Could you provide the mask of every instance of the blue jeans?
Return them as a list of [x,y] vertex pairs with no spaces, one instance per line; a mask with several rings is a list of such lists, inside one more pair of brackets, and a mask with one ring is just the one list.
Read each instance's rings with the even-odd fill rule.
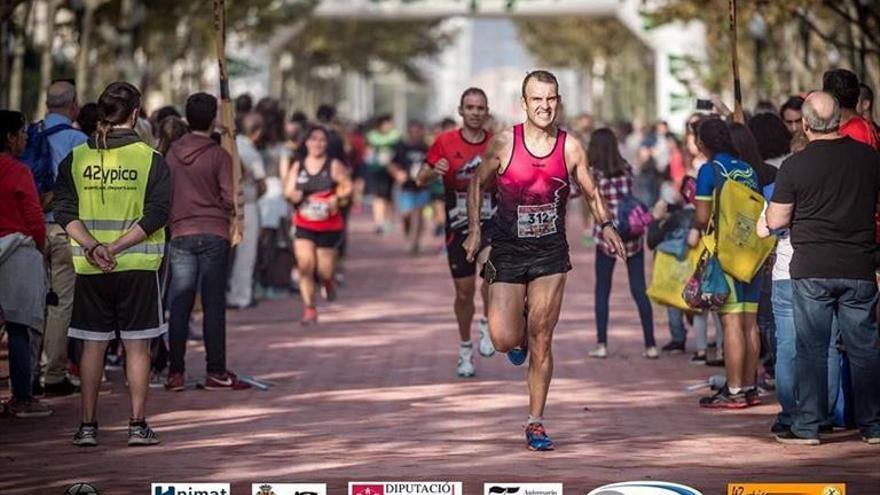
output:
[[[787,426],[791,426],[795,405],[795,392],[796,374],[795,368],[796,346],[795,340],[796,336],[792,298],[792,280],[775,280],[773,284],[772,301],[776,332],[775,338],[776,352],[775,372],[777,396],[781,409],[777,416],[777,423]],[[829,342],[828,351],[828,393],[829,415],[838,395],[840,376],[840,355],[837,348],[835,335],[840,335],[835,319],[832,330],[832,337]]]
[[171,239],[170,259],[171,279],[169,292],[170,298],[169,340],[170,348],[170,372],[184,373],[186,345],[189,329],[189,322],[197,289],[200,289],[204,315],[203,322],[203,336],[206,350],[207,372],[213,374],[223,374],[226,370],[225,324],[227,269],[229,249],[229,242],[224,238],[213,235],[192,235]]
[[[646,293],[644,250],[642,250],[627,259],[626,264],[628,273],[630,292],[637,306],[642,327],[645,347],[655,346],[652,308]],[[607,344],[607,333],[609,309],[609,302],[614,266],[617,258],[607,256],[597,249],[596,253],[595,270],[596,276],[595,285],[595,311],[599,344]]]
[[687,330],[684,323],[684,314],[681,309],[673,307],[667,307],[667,315],[669,324],[669,328],[672,342],[684,344],[686,341]]
[[27,326],[6,321],[5,326],[8,337],[9,367],[13,398],[24,401],[32,398],[32,379],[31,354],[29,330]]
[[832,325],[836,314],[840,331],[850,362],[853,394],[855,398],[855,420],[863,435],[870,436],[880,435],[880,389],[877,385],[880,378],[880,350],[875,347],[877,332],[876,311],[878,296],[876,281],[870,280],[808,278],[792,280],[796,348],[795,365],[795,403],[792,430],[798,437],[817,438],[819,426],[828,423],[830,406],[828,393],[829,343],[832,339]]
[[772,300],[772,295],[773,283],[771,277],[771,273],[762,268],[763,275],[757,315],[757,322],[762,340],[762,362],[764,369],[768,372],[774,372],[775,367],[776,353],[775,321]]

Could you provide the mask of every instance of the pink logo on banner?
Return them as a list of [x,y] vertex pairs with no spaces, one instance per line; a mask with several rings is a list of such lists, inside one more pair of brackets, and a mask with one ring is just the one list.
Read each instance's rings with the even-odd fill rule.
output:
[[351,495],[384,495],[384,485],[378,485],[356,484],[352,486]]

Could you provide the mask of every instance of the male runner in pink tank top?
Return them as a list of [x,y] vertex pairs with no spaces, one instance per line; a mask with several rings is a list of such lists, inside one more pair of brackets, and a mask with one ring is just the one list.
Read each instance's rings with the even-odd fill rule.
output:
[[625,256],[625,248],[613,225],[607,206],[595,187],[583,147],[576,139],[566,139],[566,133],[555,124],[560,100],[557,80],[550,72],[538,70],[527,75],[522,85],[522,106],[528,116],[525,122],[493,137],[489,142],[485,156],[470,185],[468,197],[469,236],[463,243],[469,259],[474,259],[481,245],[480,211],[483,191],[493,182],[496,186],[497,211],[493,221],[489,254],[482,275],[489,284],[489,331],[497,351],[507,352],[509,360],[516,365],[524,363],[530,350],[528,377],[530,408],[525,434],[528,448],[532,450],[553,450],[553,444],[544,430],[542,417],[553,369],[551,346],[552,334],[559,317],[566,276],[571,267],[565,231],[565,209],[572,179],[581,188],[597,223],[602,226],[605,237],[618,256]]

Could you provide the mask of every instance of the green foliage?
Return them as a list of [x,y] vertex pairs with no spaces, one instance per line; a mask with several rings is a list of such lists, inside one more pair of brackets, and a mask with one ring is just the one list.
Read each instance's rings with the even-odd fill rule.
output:
[[[880,74],[880,0],[737,0],[737,47],[741,75],[746,99],[753,102],[758,98],[780,99],[790,93],[815,88],[818,84],[821,73],[832,66],[845,66],[855,71],[863,78],[874,81]],[[648,26],[657,26],[672,22],[698,20],[707,26],[708,58],[699,67],[703,85],[715,92],[732,87],[732,75],[728,0],[660,0],[651,4],[651,10],[643,13]],[[757,15],[763,16],[767,25],[766,35],[760,42],[760,54],[764,75],[756,74],[759,51],[755,35],[750,32],[749,23]]]
[[576,68],[591,73],[597,60],[607,65],[603,74],[592,74],[605,80],[606,95],[597,95],[596,108],[590,109],[604,119],[641,117],[645,118],[653,115],[654,97],[651,89],[653,82],[653,63],[650,50],[616,19],[603,18],[556,17],[558,18],[520,19],[515,20],[519,36],[530,52],[548,66]]
[[345,21],[321,19],[310,20],[307,27],[285,47],[293,55],[297,66],[307,68],[334,65],[344,69],[370,73],[373,62],[380,62],[389,67],[403,71],[411,79],[420,80],[421,76],[415,64],[416,58],[437,55],[452,39],[453,33],[442,30],[438,21],[411,21],[407,22],[383,21]]

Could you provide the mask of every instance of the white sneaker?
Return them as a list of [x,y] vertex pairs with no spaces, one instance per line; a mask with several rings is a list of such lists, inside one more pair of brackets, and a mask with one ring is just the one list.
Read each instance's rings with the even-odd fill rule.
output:
[[606,345],[600,344],[596,349],[588,353],[589,357],[603,359],[607,358],[608,353]]
[[483,357],[492,357],[496,352],[489,333],[488,320],[482,317],[479,322],[479,333],[480,335],[479,352]]
[[643,354],[643,357],[650,359],[657,359],[659,358],[659,354],[656,348],[657,347],[652,346],[647,348],[646,349]]
[[470,346],[460,346],[457,373],[459,377],[466,378],[475,376],[475,369],[473,363],[473,348]]

